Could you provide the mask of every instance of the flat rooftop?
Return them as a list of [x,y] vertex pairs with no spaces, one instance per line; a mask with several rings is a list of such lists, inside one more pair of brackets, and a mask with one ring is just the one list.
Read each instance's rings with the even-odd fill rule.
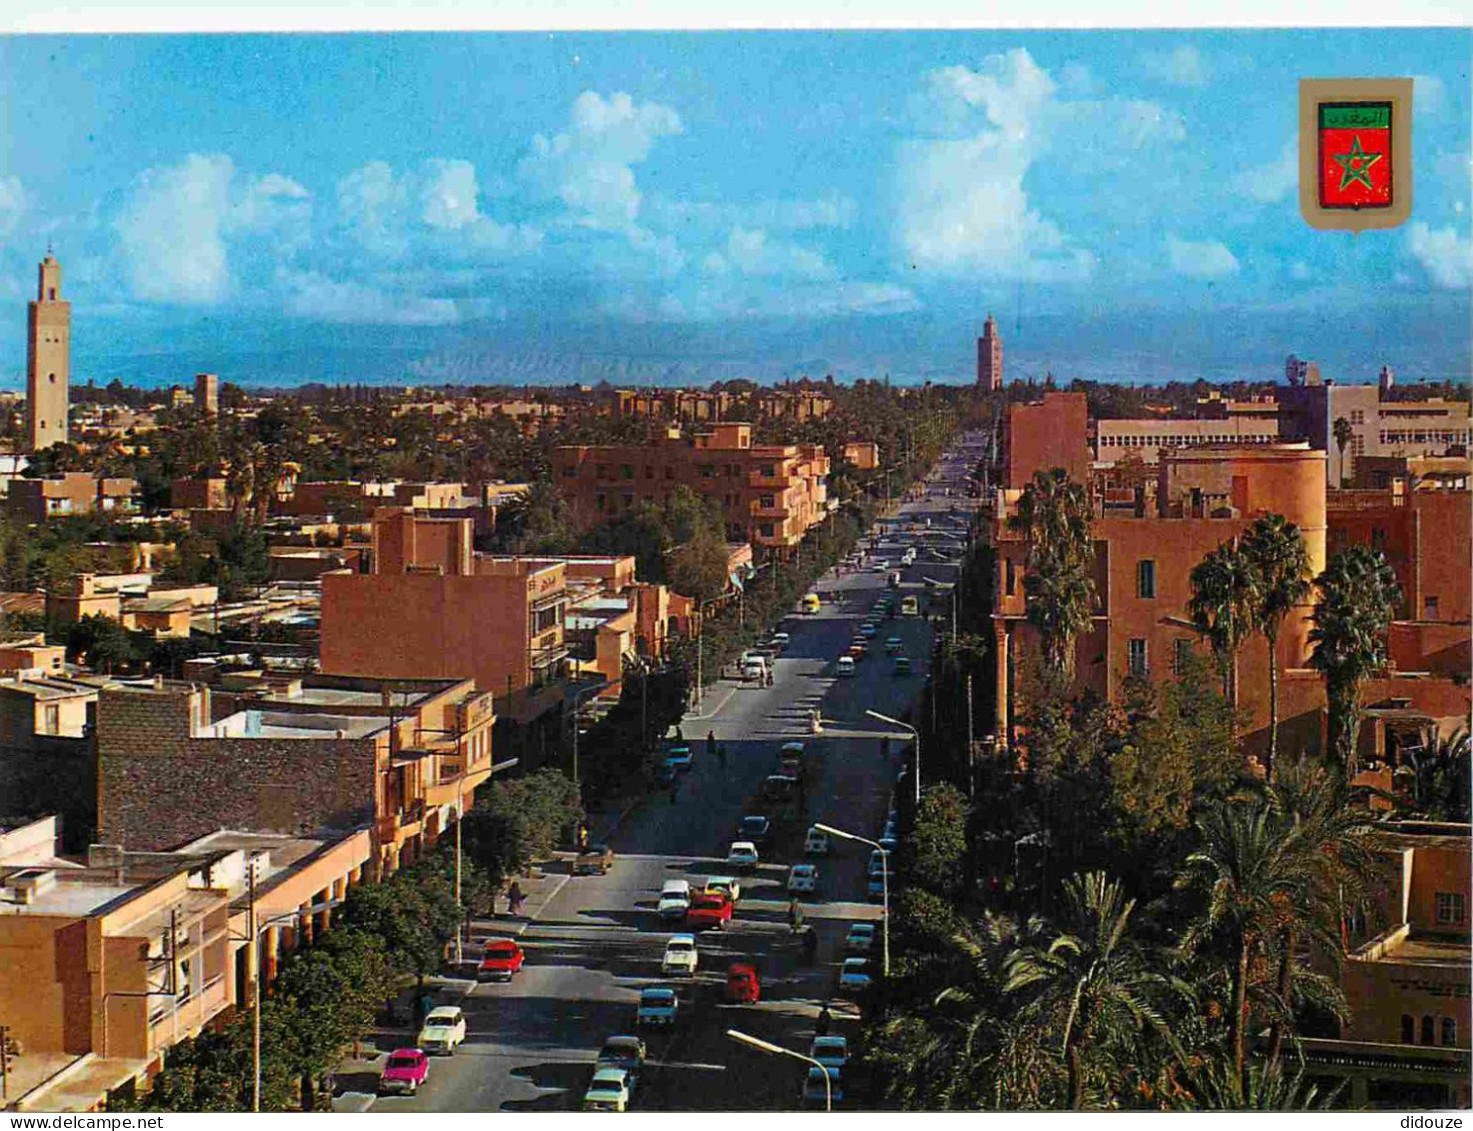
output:
[[296,714],[248,709],[239,711],[204,728],[201,737],[245,739],[293,739],[318,740],[367,738],[389,727],[388,717]]
[[1396,944],[1375,961],[1381,962],[1438,965],[1456,965],[1467,969],[1473,959],[1473,947],[1469,941],[1447,936],[1413,934]]
[[390,692],[387,698],[381,692],[305,686],[297,693],[287,693],[276,689],[266,696],[263,701],[311,705],[332,706],[377,707],[407,709],[427,697],[428,692]]

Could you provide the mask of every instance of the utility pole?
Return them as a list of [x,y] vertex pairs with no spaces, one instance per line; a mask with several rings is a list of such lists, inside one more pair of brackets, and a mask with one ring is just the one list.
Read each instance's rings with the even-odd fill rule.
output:
[[969,672],[966,679],[967,719],[967,738],[968,792],[969,800],[974,799],[975,790],[974,748],[973,737],[974,718],[973,707],[973,675]]
[[256,908],[255,857],[247,855],[249,910],[249,928],[251,939],[252,970],[253,976],[252,1003],[252,1063],[253,1067],[252,1084],[252,1112],[260,1113],[261,1085],[261,1009],[262,977]]
[[455,833],[455,899],[457,906],[462,908],[463,912],[458,922],[455,944],[455,962],[458,969],[463,962],[463,950],[464,922],[467,917],[464,913],[462,901],[462,821],[464,809],[464,796],[462,792],[457,799]]

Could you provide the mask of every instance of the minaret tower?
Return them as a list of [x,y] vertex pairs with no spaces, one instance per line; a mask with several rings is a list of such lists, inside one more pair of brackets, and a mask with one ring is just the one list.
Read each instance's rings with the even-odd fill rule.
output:
[[36,451],[68,440],[71,305],[61,299],[61,267],[49,248],[46,257],[39,265],[38,298],[28,304],[28,337],[26,411],[26,438],[29,451]]
[[994,317],[989,313],[984,326],[984,334],[978,341],[977,384],[978,388],[993,391],[1002,388],[1003,363],[1002,346]]

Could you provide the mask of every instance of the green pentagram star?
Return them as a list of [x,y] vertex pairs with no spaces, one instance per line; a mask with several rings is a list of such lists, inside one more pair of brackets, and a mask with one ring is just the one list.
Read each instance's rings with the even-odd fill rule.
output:
[[1375,189],[1368,175],[1370,168],[1382,159],[1383,153],[1367,153],[1363,151],[1358,134],[1353,136],[1352,146],[1349,153],[1331,156],[1342,168],[1342,177],[1339,188],[1342,192],[1353,184],[1359,183],[1369,190]]

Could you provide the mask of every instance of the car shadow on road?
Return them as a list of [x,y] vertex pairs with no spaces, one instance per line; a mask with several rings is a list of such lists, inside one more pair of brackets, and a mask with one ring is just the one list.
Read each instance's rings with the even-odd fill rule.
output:
[[581,1096],[591,1078],[592,1066],[586,1063],[570,1062],[546,1062],[512,1069],[510,1074],[513,1078],[526,1081],[541,1089],[548,1089],[542,1095],[526,1100],[510,1100],[502,1102],[500,1111],[557,1111],[576,1110],[580,1105]]

